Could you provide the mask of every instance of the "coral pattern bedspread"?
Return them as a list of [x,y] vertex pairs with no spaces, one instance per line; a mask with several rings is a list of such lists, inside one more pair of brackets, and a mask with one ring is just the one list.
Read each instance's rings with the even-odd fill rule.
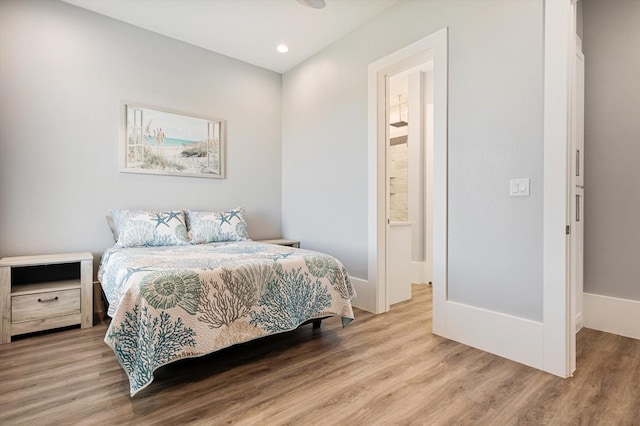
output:
[[196,245],[134,248],[110,248],[103,255],[98,276],[109,303],[108,315],[112,317],[105,339],[129,377],[131,397],[150,384],[156,369],[178,359],[201,356],[226,347],[268,335],[288,331],[311,319],[340,315],[344,327],[354,318],[350,300],[356,295],[344,266],[332,256],[311,251],[248,241]]

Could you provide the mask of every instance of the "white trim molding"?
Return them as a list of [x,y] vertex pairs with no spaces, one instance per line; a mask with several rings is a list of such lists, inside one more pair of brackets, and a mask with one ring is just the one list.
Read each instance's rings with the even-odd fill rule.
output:
[[583,306],[583,313],[584,327],[615,334],[636,339],[640,339],[640,301],[631,300],[599,295],[596,294],[584,293]]
[[575,339],[575,331],[570,329],[570,300],[568,270],[568,237],[566,233],[566,226],[569,222],[567,205],[569,176],[568,163],[569,131],[570,62],[571,52],[569,40],[572,30],[572,0],[545,0],[544,7],[544,124],[543,139],[544,153],[543,240],[543,370],[562,377],[569,377],[571,373],[571,357],[576,358],[571,349],[571,339]]
[[434,326],[438,317],[436,295],[440,295],[443,301],[446,294],[447,242],[447,119],[448,29],[444,28],[370,64],[368,68],[368,235],[368,285],[365,291],[373,291],[376,299],[374,313],[383,313],[389,309],[386,275],[386,174],[386,121],[377,119],[385,116],[387,87],[386,80],[393,74],[433,61],[434,67],[434,185],[433,189],[434,227],[433,245],[434,255]]
[[356,293],[356,297],[353,299],[352,304],[355,307],[366,311],[375,313],[376,305],[375,292],[375,288],[371,291],[371,284],[366,280],[354,277],[350,277],[352,283],[355,289]]
[[544,328],[542,323],[454,302],[447,301],[445,307],[447,314],[445,337],[502,357],[539,369],[543,369],[543,336]]

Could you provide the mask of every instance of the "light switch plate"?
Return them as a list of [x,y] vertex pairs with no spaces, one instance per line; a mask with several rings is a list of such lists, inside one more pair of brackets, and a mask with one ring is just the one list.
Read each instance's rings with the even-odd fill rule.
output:
[[513,197],[518,196],[529,196],[530,194],[529,186],[530,186],[530,178],[521,178],[519,179],[510,179],[510,190],[509,195]]

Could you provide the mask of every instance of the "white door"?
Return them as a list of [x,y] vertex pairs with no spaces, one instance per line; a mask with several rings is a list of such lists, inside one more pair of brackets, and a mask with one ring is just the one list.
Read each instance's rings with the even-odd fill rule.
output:
[[582,45],[581,40],[576,34],[575,39],[575,71],[571,101],[572,101],[570,151],[569,159],[570,165],[570,183],[571,192],[569,201],[570,215],[569,231],[570,235],[570,257],[571,321],[573,335],[570,339],[570,369],[572,373],[576,368],[576,334],[583,327],[583,284],[584,228],[584,87],[584,56],[582,52]]
[[572,197],[570,202],[571,212],[571,223],[570,227],[571,243],[571,266],[572,304],[573,317],[575,324],[575,333],[582,329],[583,319],[583,265],[584,243],[584,134],[584,59],[580,38],[576,37],[575,86],[573,98],[574,104],[574,113],[572,119],[571,160],[571,175]]

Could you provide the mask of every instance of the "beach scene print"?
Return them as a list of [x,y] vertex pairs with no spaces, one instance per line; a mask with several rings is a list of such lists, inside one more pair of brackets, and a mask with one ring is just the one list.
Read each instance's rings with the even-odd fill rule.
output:
[[125,171],[129,171],[209,177],[222,177],[222,122],[151,109],[127,105],[126,112],[127,137],[126,144],[126,162]]

